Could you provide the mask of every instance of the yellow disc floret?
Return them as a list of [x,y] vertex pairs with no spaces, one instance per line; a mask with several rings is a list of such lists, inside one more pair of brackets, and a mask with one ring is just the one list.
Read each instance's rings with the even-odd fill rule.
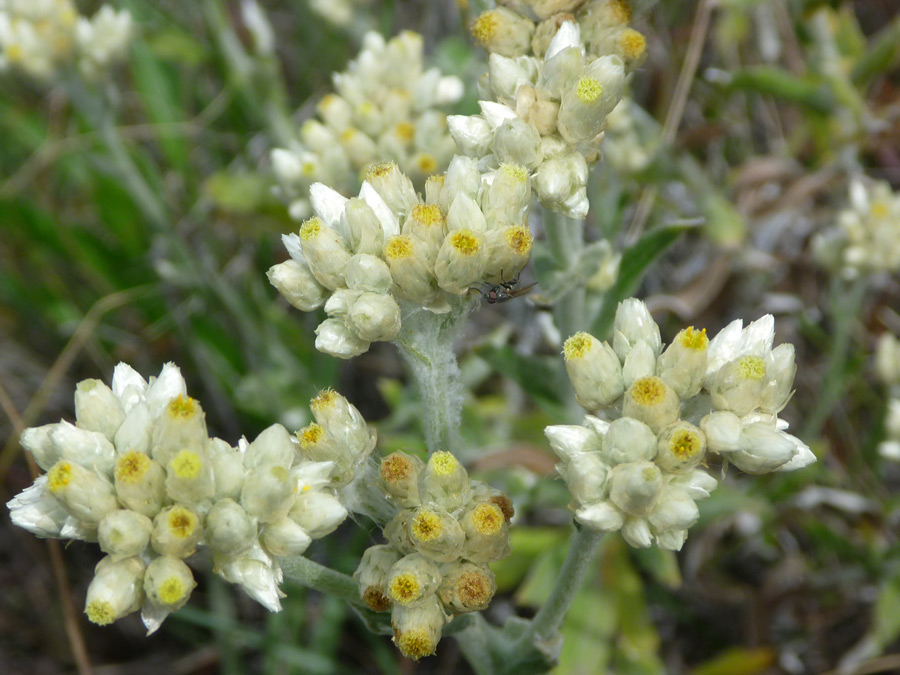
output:
[[385,245],[383,250],[385,258],[389,260],[397,260],[412,257],[414,249],[412,241],[409,237],[402,235],[392,237]]
[[316,423],[312,423],[297,432],[296,435],[300,443],[302,449],[306,449],[319,443],[325,435],[325,429]]
[[681,332],[679,339],[681,345],[686,348],[698,351],[701,351],[707,348],[709,340],[708,340],[705,329],[699,330],[695,330],[693,326],[690,326]]
[[563,346],[563,353],[566,361],[577,358],[583,358],[590,350],[593,343],[593,339],[591,335],[585,332],[578,332],[567,339]]
[[176,454],[170,462],[169,466],[177,477],[188,480],[197,478],[202,468],[203,464],[202,460],[197,453],[186,449],[183,449]]
[[170,511],[168,515],[168,521],[169,527],[173,534],[182,538],[188,538],[194,533],[199,523],[197,516],[189,509],[179,506],[175,506]]
[[576,86],[576,96],[582,103],[587,104],[593,103],[598,100],[602,93],[603,87],[597,79],[587,76],[580,78]]
[[515,226],[509,228],[506,232],[507,243],[514,252],[519,255],[527,255],[533,246],[533,237],[527,227],[523,226]]
[[392,162],[384,162],[382,163],[374,164],[369,167],[366,172],[366,179],[369,180],[386,177],[388,175],[394,170],[396,169],[396,164]]
[[334,406],[340,395],[334,390],[329,388],[319,391],[317,395],[310,401],[310,407],[313,411],[326,409]]
[[492,40],[496,34],[500,24],[499,15],[493,11],[486,11],[479,16],[471,26],[471,33],[476,40],[483,45],[487,45]]
[[629,28],[623,31],[619,38],[620,47],[625,58],[631,61],[638,59],[646,52],[646,40],[643,34],[638,31]]
[[433,454],[430,462],[433,470],[436,475],[440,475],[447,476],[451,475],[457,471],[459,467],[459,463],[455,456],[451,453],[446,451],[438,451]]
[[73,475],[73,471],[71,463],[64,461],[60,461],[53,466],[48,473],[48,480],[47,485],[51,493],[55,493],[67,487],[72,479]]
[[416,661],[426,656],[434,654],[436,645],[430,633],[423,629],[412,629],[401,633],[395,634],[394,641],[396,645],[405,656]]
[[463,255],[474,255],[480,248],[480,243],[478,237],[472,232],[468,230],[459,230],[451,236],[450,240],[451,246]]
[[406,605],[418,599],[422,592],[421,584],[416,576],[410,572],[396,575],[391,581],[389,591],[393,600],[403,605]]
[[428,542],[439,538],[443,530],[443,525],[441,517],[432,511],[422,510],[413,519],[410,524],[410,532],[413,537],[421,542]]
[[85,613],[90,621],[95,624],[103,626],[108,625],[116,620],[116,613],[111,603],[107,601],[94,600],[86,606]]
[[478,532],[485,535],[495,535],[500,531],[505,520],[502,510],[496,505],[492,503],[483,503],[475,507],[472,512],[472,522]]
[[182,394],[170,400],[167,406],[167,412],[170,417],[177,418],[188,419],[194,416],[198,411],[199,406],[195,400]]
[[764,359],[758,356],[743,356],[738,362],[738,369],[741,376],[747,380],[762,380],[766,375],[766,368]]
[[660,378],[653,376],[638,379],[632,386],[631,391],[631,395],[634,401],[640,405],[648,407],[657,405],[666,400],[666,385]]
[[362,599],[368,608],[376,612],[384,612],[390,609],[392,604],[390,597],[385,595],[383,587],[379,586],[369,586],[362,592]]
[[444,224],[445,218],[442,212],[438,206],[433,204],[418,204],[411,210],[411,217],[423,225],[430,227],[436,226],[440,227]]
[[682,460],[689,459],[703,451],[703,440],[697,432],[690,429],[680,429],[674,433],[669,441],[669,448],[673,455]]
[[396,123],[394,130],[396,136],[406,143],[412,142],[415,135],[415,126],[411,123],[407,121]]
[[423,152],[416,156],[416,163],[421,173],[428,174],[435,172],[439,166],[437,160],[432,154]]
[[411,477],[414,471],[414,464],[409,457],[401,453],[393,453],[382,460],[380,468],[380,474],[385,483],[399,483]]
[[182,580],[176,577],[171,577],[162,582],[159,588],[158,595],[159,600],[168,605],[177,605],[184,599],[188,590]]
[[492,590],[490,581],[484,573],[476,571],[472,571],[460,575],[456,583],[456,592],[462,604],[466,607],[475,608],[485,606],[492,596]]
[[520,182],[525,182],[528,178],[528,171],[521,165],[509,163],[505,163],[500,165],[500,170],[503,174]]
[[120,482],[133,484],[140,482],[151,466],[151,459],[144,453],[137,451],[129,451],[123,455],[117,460],[115,468],[115,479]]
[[317,217],[313,217],[302,223],[299,233],[300,238],[304,240],[311,240],[318,236],[322,227],[322,221]]

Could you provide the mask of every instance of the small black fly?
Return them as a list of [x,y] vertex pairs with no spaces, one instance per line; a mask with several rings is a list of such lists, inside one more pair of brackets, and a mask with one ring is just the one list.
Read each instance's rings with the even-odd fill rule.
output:
[[475,291],[481,294],[483,300],[490,304],[502,303],[527,294],[538,284],[535,282],[522,286],[518,276],[516,278],[508,281],[502,281],[498,284],[490,286],[485,290],[478,288],[473,288],[469,291]]

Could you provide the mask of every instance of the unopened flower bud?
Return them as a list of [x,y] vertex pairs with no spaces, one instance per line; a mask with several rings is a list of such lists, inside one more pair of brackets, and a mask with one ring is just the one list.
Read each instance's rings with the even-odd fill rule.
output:
[[508,57],[512,57],[526,54],[529,50],[534,30],[534,24],[531,20],[503,7],[483,12],[471,26],[471,32],[476,41],[489,52],[495,52]]
[[358,254],[380,255],[383,247],[385,235],[381,222],[373,209],[363,198],[352,198],[345,204],[341,219],[343,231],[347,232],[349,239],[348,243],[351,251]]
[[570,460],[563,465],[557,466],[565,481],[576,503],[582,505],[605,499],[607,493],[606,478],[609,470],[609,466],[599,452],[584,452],[572,456]]
[[193,554],[203,532],[203,527],[199,517],[193,510],[181,505],[173,505],[159,512],[153,520],[153,528],[151,536],[151,545],[158,554],[180,558],[186,558]]
[[440,562],[449,562],[458,558],[462,554],[465,535],[459,523],[446,510],[432,506],[422,506],[412,513],[408,523],[408,534],[409,540],[417,551],[431,559]]
[[383,530],[383,534],[388,543],[395,549],[403,554],[409,554],[415,552],[415,549],[409,535],[409,524],[413,511],[409,509],[402,509],[386,524]]
[[656,364],[657,358],[651,347],[644,341],[639,341],[628,354],[623,364],[623,381],[628,388],[637,380],[646,377],[654,375],[656,371]]
[[645,304],[639,300],[631,298],[620,303],[617,309],[614,322],[614,337],[613,346],[616,353],[623,362],[635,344],[643,340],[652,348],[654,353],[658,355],[661,350],[661,339],[658,326],[650,314]]
[[877,375],[882,382],[889,385],[897,383],[900,383],[900,341],[896,337],[889,333],[883,333],[880,337],[877,344],[875,355],[875,367]]
[[716,453],[729,453],[739,449],[742,426],[740,418],[732,412],[726,411],[720,411],[711,413],[703,417],[700,422],[700,427],[707,439],[709,450]]
[[393,294],[400,299],[415,302],[419,304],[428,304],[434,299],[436,292],[434,275],[430,269],[426,252],[427,245],[412,237],[400,235],[387,240],[384,247],[383,255],[391,271],[393,282]]
[[584,157],[578,152],[569,152],[560,156],[547,159],[542,163],[534,175],[532,181],[535,192],[540,202],[549,208],[562,211],[571,218],[582,218],[587,214],[588,206],[585,188],[587,181],[588,169]]
[[245,472],[242,455],[235,449],[231,448],[226,442],[214,438],[210,445],[212,458],[211,463],[214,478],[215,490],[215,499],[220,500],[226,498],[239,499],[245,476]]
[[366,179],[378,193],[392,211],[396,214],[407,215],[419,201],[414,187],[408,177],[402,173],[395,163],[391,162],[371,166],[366,174]]
[[52,442],[52,432],[65,422],[26,428],[20,436],[20,445],[31,454],[35,461],[40,468],[47,472],[58,461],[62,458],[60,449]]
[[657,455],[657,438],[652,429],[644,423],[632,417],[622,417],[610,423],[608,430],[603,439],[603,448],[604,454],[610,464],[614,465],[631,462],[652,460]]
[[154,429],[152,453],[153,458],[163,466],[167,466],[174,455],[186,449],[198,452],[205,448],[208,441],[208,437],[204,414],[199,403],[194,399],[181,394],[168,401]]
[[789,462],[798,452],[798,441],[788,434],[767,423],[754,423],[744,427],[741,434],[739,451],[726,455],[727,459],[744,472],[754,474],[763,474],[777,470]]
[[464,514],[461,519],[461,525],[466,537],[465,544],[465,558],[474,562],[492,562],[509,555],[508,527],[501,508],[492,502],[478,504]]
[[776,414],[782,410],[787,403],[791,395],[796,368],[794,348],[792,344],[786,343],[780,345],[767,354],[765,358],[768,381],[761,395],[760,409],[766,412]]
[[421,459],[412,455],[397,451],[383,458],[380,465],[380,476],[385,489],[390,496],[402,507],[411,507],[419,504],[418,483],[419,475],[424,465]]
[[395,338],[399,333],[401,325],[400,307],[390,294],[367,292],[361,294],[352,304],[346,318],[346,326],[361,339],[369,342],[380,341],[389,341]]
[[114,472],[115,488],[119,502],[129,509],[151,518],[159,512],[166,497],[165,490],[165,471],[158,463],[142,452],[131,451],[119,456]]
[[260,530],[260,542],[271,555],[281,557],[302,555],[311,543],[312,537],[295,521],[288,517],[266,523]]
[[558,457],[564,462],[570,461],[575,455],[585,452],[592,452],[599,451],[603,446],[603,438],[590,429],[580,425],[556,425],[545,427],[544,432],[548,439],[551,447]]
[[353,332],[349,330],[343,318],[331,318],[322,322],[316,329],[316,336],[315,346],[317,350],[338,358],[348,359],[359,355],[368,350],[370,343],[360,338]]
[[717,372],[709,386],[709,391],[713,407],[717,409],[729,410],[740,416],[746,415],[762,404],[762,395],[768,381],[766,362],[763,357],[752,355],[745,355],[727,363]]
[[658,443],[658,451],[655,462],[665,471],[676,473],[685,473],[691,471],[703,460],[706,449],[706,438],[702,431],[694,425],[682,420],[675,423],[665,428],[660,435]]
[[146,516],[131,510],[116,510],[108,514],[100,521],[98,529],[98,539],[101,550],[111,556],[113,560],[120,560],[141,554],[149,543],[153,525],[151,520]]
[[267,279],[291,305],[302,311],[313,311],[322,306],[327,298],[327,289],[318,282],[307,265],[291,259],[273,266],[267,272]]
[[304,258],[312,274],[321,285],[330,290],[334,290],[344,285],[344,272],[350,257],[346,242],[335,230],[328,226],[318,217],[313,217],[302,224],[299,235]]
[[449,511],[457,509],[466,501],[469,485],[468,474],[463,466],[450,452],[442,451],[437,451],[430,456],[424,469],[420,472],[418,490],[422,503],[433,503]]
[[129,409],[122,424],[116,432],[114,444],[119,454],[132,451],[137,451],[151,455],[153,433],[156,421],[151,414],[147,405],[142,402],[137,402]]
[[485,156],[489,151],[489,144],[494,136],[489,125],[483,118],[471,115],[452,115],[447,117],[447,122],[450,133],[456,143],[458,151],[462,154],[477,158]]
[[442,603],[454,613],[463,613],[483,610],[487,608],[496,591],[496,582],[494,574],[487,565],[465,561],[460,563],[451,563],[442,569],[443,577],[438,593]]
[[117,560],[107,557],[98,563],[96,573],[89,586],[86,596],[85,612],[91,622],[100,625],[107,625],[138,609],[144,597],[143,580],[145,565],[141,558],[133,557]]
[[162,556],[152,561],[147,567],[144,577],[144,588],[148,601],[157,606],[172,612],[181,608],[188,600],[192,591],[197,585],[188,566],[180,559],[168,556]]
[[61,460],[52,466],[47,475],[47,489],[66,509],[74,518],[96,525],[109,513],[118,508],[115,492],[112,484],[95,472],[69,460]]
[[612,532],[621,529],[625,521],[622,511],[611,503],[606,501],[601,501],[584,506],[576,510],[575,519],[583,525],[593,530],[601,532]]
[[125,413],[119,400],[105,383],[96,379],[82,380],[76,385],[75,400],[75,409],[76,419],[80,428],[101,433],[110,441],[114,440],[115,434],[125,417]]
[[353,575],[353,579],[358,585],[360,597],[369,609],[378,612],[388,611],[392,605],[392,600],[388,592],[389,576],[391,570],[401,557],[399,553],[389,546],[385,545],[377,545],[366,548],[359,565]]
[[440,249],[434,266],[435,276],[440,287],[447,292],[459,295],[467,293],[469,288],[483,278],[487,260],[487,251],[482,234],[468,229],[462,229],[449,232]]
[[590,410],[596,410],[611,404],[622,395],[624,388],[621,365],[615,353],[606,342],[601,342],[588,333],[580,332],[567,339],[563,347],[566,369],[573,387],[577,403]]
[[610,473],[610,498],[613,503],[622,510],[632,516],[645,516],[652,512],[663,485],[661,472],[658,466],[651,462],[635,462],[616,466]]
[[223,499],[213,505],[206,517],[206,540],[209,547],[214,551],[229,555],[237,553],[252,546],[256,535],[256,528],[247,513],[238,503],[231,499]]
[[531,170],[537,169],[543,159],[543,153],[540,134],[535,126],[519,117],[516,116],[502,123],[496,130],[491,144],[491,148],[501,163],[510,163],[519,165]]
[[658,376],[674,390],[681,400],[686,400],[698,394],[702,386],[707,364],[708,340],[705,329],[697,331],[691,326],[679,332],[671,344],[660,356],[658,366]]
[[[348,288],[352,290],[379,293],[388,293],[393,285],[389,267],[383,260],[375,255],[367,254],[357,254],[350,259],[345,273],[345,277]],[[379,246],[379,255],[381,250]]]
[[348,512],[338,498],[326,492],[308,490],[298,494],[289,514],[291,519],[298,523],[313,539],[321,538],[334,531],[348,516]]
[[654,376],[642,378],[634,382],[625,393],[622,412],[624,416],[635,418],[645,423],[653,432],[658,433],[664,428],[678,419],[680,414],[680,402],[674,391],[660,378]]
[[396,605],[407,607],[414,605],[434,594],[441,580],[441,576],[438,567],[428,559],[419,553],[412,553],[398,560],[390,569],[387,581],[388,594]]
[[247,474],[241,491],[240,504],[249,516],[257,518],[262,522],[273,522],[286,516],[291,507],[294,497],[294,484],[291,480],[289,471],[285,467],[275,464],[267,464],[252,470]]

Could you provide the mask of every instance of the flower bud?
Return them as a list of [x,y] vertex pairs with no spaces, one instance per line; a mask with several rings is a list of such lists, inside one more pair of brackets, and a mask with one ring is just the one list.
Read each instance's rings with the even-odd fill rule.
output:
[[544,431],[552,449],[563,462],[569,462],[576,454],[599,451],[603,445],[603,438],[591,429],[578,425],[557,425],[545,427]]
[[167,476],[165,483],[167,495],[172,500],[197,507],[210,500],[215,495],[215,485],[212,466],[209,460],[209,453],[205,451],[199,452],[187,449],[183,449],[172,456],[166,467]]
[[627,388],[630,387],[636,380],[654,375],[656,370],[656,355],[648,344],[644,341],[639,341],[628,354],[623,364],[623,380]]
[[669,486],[678,488],[685,491],[693,500],[699,500],[708,498],[713,490],[718,486],[718,481],[704,471],[699,469],[695,469],[685,474],[671,476],[669,479]]
[[614,467],[610,472],[610,500],[619,508],[631,516],[645,516],[652,512],[662,488],[662,476],[659,468],[653,462],[632,462]]
[[344,286],[344,272],[350,257],[346,242],[335,230],[328,226],[319,217],[313,217],[302,224],[299,235],[304,258],[312,274],[321,285],[330,290],[334,290]]
[[111,475],[116,459],[116,452],[114,447],[103,433],[81,429],[65,421],[52,427],[50,434],[50,439],[60,458],[73,461],[85,468],[94,470],[106,476]]
[[20,444],[27,451],[31,453],[38,466],[45,471],[49,470],[55,463],[61,459],[61,450],[52,441],[52,431],[66,423],[61,423],[48,424],[37,427],[30,427],[25,429],[20,436]]
[[150,519],[146,516],[131,510],[117,510],[109,513],[100,521],[98,529],[98,539],[101,550],[106,553],[115,561],[140,555],[149,543],[153,525]]
[[411,509],[402,509],[386,524],[383,530],[383,534],[389,545],[404,555],[412,553],[416,550],[409,536],[409,525],[413,512]]
[[247,447],[243,457],[244,468],[253,469],[270,465],[276,465],[286,469],[291,467],[296,457],[295,445],[291,439],[291,435],[282,424],[273,424],[261,432]]
[[584,4],[584,0],[525,0],[535,14],[541,19],[545,19],[561,12],[569,12],[573,11],[581,5]]
[[650,314],[645,304],[639,300],[631,298],[619,303],[614,322],[614,339],[613,346],[616,353],[623,362],[635,344],[643,339],[650,346],[655,354],[659,355],[661,348],[661,339],[658,326]]
[[669,487],[664,490],[654,511],[648,518],[649,523],[658,535],[664,532],[671,531],[687,530],[696,522],[699,516],[699,512],[695,503],[688,493],[683,490],[673,487]]
[[437,451],[430,456],[426,465],[420,473],[418,488],[420,500],[424,503],[433,503],[449,511],[459,508],[466,501],[469,485],[468,475],[465,469],[460,463],[450,452],[442,451]]
[[496,591],[496,580],[494,574],[487,565],[465,561],[458,563],[450,563],[442,570],[443,576],[438,592],[440,598],[445,607],[455,614],[485,610],[488,606]]
[[381,222],[373,209],[363,198],[352,198],[345,204],[341,219],[341,229],[347,233],[349,247],[352,252],[376,256],[380,255],[383,247],[385,235]]
[[353,579],[358,585],[360,597],[369,609],[378,612],[388,611],[392,605],[392,599],[388,593],[389,575],[391,570],[401,557],[399,553],[387,545],[377,545],[366,548],[359,565],[353,575]]
[[529,173],[524,167],[514,164],[502,164],[498,170],[491,175],[492,180],[486,187],[482,198],[481,207],[490,229],[495,229],[504,226],[521,226],[525,219],[525,215],[531,199],[531,190]]
[[599,501],[577,509],[575,515],[575,519],[583,525],[595,531],[604,532],[612,532],[621,529],[625,521],[623,513],[611,503],[606,501]]
[[[445,178],[443,189],[440,196],[439,205],[443,212],[448,213],[451,206],[460,193],[464,193],[473,199],[477,199],[482,183],[482,175],[476,159],[457,154],[450,162]],[[509,113],[515,115],[507,108],[499,104],[490,105],[498,105]],[[490,102],[481,102],[485,105]]]
[[419,504],[418,483],[419,475],[424,466],[422,460],[412,455],[398,451],[383,458],[380,464],[380,476],[385,490],[397,504],[403,507],[411,507]]
[[635,548],[646,548],[652,545],[653,541],[653,534],[650,529],[649,523],[643,518],[627,518],[622,526],[621,533],[626,543]]
[[122,424],[116,432],[114,444],[119,454],[134,451],[151,454],[153,433],[155,428],[156,421],[152,416],[148,407],[144,402],[134,404],[128,411]]
[[445,614],[436,595],[432,595],[421,603],[410,607],[395,605],[392,610],[391,617],[394,634],[393,641],[397,647],[406,657],[417,661],[423,657],[433,655],[442,635],[442,629],[448,618]]
[[459,523],[445,510],[439,507],[421,506],[411,514],[408,524],[408,534],[409,540],[418,552],[437,562],[451,562],[462,555],[465,535]]
[[512,57],[526,54],[529,50],[534,29],[534,24],[531,20],[503,7],[483,12],[471,26],[471,32],[476,41],[489,52],[500,54],[507,57]]
[[694,425],[682,420],[675,423],[665,428],[660,435],[658,443],[658,451],[655,462],[665,471],[676,473],[686,473],[692,470],[703,460],[706,449],[706,439],[702,431]]
[[487,260],[487,252],[482,234],[468,229],[462,229],[449,232],[440,249],[434,266],[435,276],[440,287],[449,293],[464,295],[472,285],[479,282],[483,278]]
[[536,171],[532,179],[532,184],[539,201],[549,208],[561,211],[571,218],[584,218],[588,210],[588,204],[586,193],[588,170],[584,157],[578,152],[569,152],[560,156],[546,159]]
[[729,410],[740,416],[747,415],[763,402],[762,395],[768,381],[766,362],[763,357],[752,355],[745,355],[727,363],[716,373],[709,385],[709,391],[713,407],[717,409]]
[[152,561],[147,567],[143,580],[144,590],[149,602],[170,612],[176,611],[186,604],[192,591],[197,585],[188,566],[180,559],[168,556],[162,556]]
[[119,456],[114,472],[115,488],[119,502],[129,509],[151,518],[159,512],[166,497],[165,488],[165,471],[158,463],[142,452],[131,451]]
[[249,516],[256,518],[263,522],[273,522],[286,516],[294,499],[294,485],[289,472],[285,467],[275,464],[266,464],[258,467],[248,472],[241,491],[240,503]]
[[477,505],[465,512],[461,519],[460,523],[465,536],[465,553],[463,557],[474,562],[493,562],[509,555],[508,528],[506,520],[500,507],[493,503],[488,502]]
[[437,292],[434,285],[435,281],[426,253],[427,245],[412,237],[400,235],[387,240],[384,247],[383,255],[390,269],[393,282],[393,293],[397,298],[425,305],[429,304],[434,298]]
[[395,163],[387,162],[370,167],[366,174],[366,180],[382,198],[391,210],[396,214],[407,215],[419,201],[414,187],[408,177],[402,173]]
[[94,379],[80,381],[76,386],[75,399],[75,411],[78,427],[91,431],[100,432],[110,441],[114,440],[115,434],[125,417],[125,413],[119,400],[107,385],[100,380]]
[[[357,254],[350,259],[345,274],[346,283],[349,289],[357,291],[364,291],[376,293],[388,293],[392,285],[392,280],[389,268],[385,262],[375,255],[365,254]],[[381,250],[379,246],[379,255]]]
[[370,342],[377,341],[388,341],[394,339],[399,333],[401,325],[400,307],[390,294],[367,292],[361,294],[351,305],[346,318],[346,324],[349,329],[363,340]]
[[676,393],[657,376],[642,378],[634,382],[625,393],[622,412],[624,416],[635,418],[645,423],[654,433],[658,433],[664,428],[678,419],[680,414],[680,403]]
[[487,263],[484,274],[484,280],[490,283],[496,284],[516,278],[527,263],[533,243],[533,238],[527,227],[519,225],[490,230],[486,233],[485,242],[487,250]]
[[317,350],[338,358],[348,359],[359,355],[367,351],[370,343],[359,338],[356,334],[349,330],[343,318],[331,318],[322,322],[316,329],[316,336],[315,346]]
[[206,540],[208,545],[213,551],[228,555],[233,555],[252,546],[256,537],[256,528],[248,515],[238,503],[231,499],[223,499],[213,505],[206,517]]
[[566,369],[575,393],[576,401],[583,407],[590,410],[596,410],[611,404],[623,394],[624,386],[620,362],[615,353],[606,342],[601,342],[588,333],[580,332],[567,339],[563,347]]
[[333,438],[342,446],[344,451],[352,457],[355,462],[368,456],[374,448],[376,440],[374,431],[369,428],[358,409],[339,393],[331,389],[321,390],[310,402],[310,408],[316,421],[326,429],[329,435]]
[[109,513],[118,508],[114,487],[104,478],[95,472],[85,468],[78,464],[67,460],[61,460],[52,466],[47,475],[47,489],[66,509],[74,518],[96,525]]
[[267,272],[267,279],[292,306],[306,312],[312,311],[322,306],[327,298],[327,290],[315,278],[307,265],[291,259],[273,266]]
[[539,22],[536,28],[532,40],[532,51],[536,58],[544,58],[551,43],[561,25],[566,22],[570,22],[575,23],[575,18],[572,14],[565,12],[559,12]]
[[441,580],[441,576],[437,566],[419,553],[412,553],[398,560],[390,569],[387,581],[388,594],[393,602],[400,606],[407,607],[414,605],[434,594]]
[[585,452],[574,455],[564,466],[557,467],[565,480],[570,492],[577,503],[581,505],[603,500],[607,495],[606,480],[609,467],[599,452]]
[[153,528],[151,536],[151,545],[157,553],[178,558],[186,558],[193,554],[203,533],[203,527],[197,514],[189,508],[176,504],[165,509],[158,513],[153,520]]
[[152,457],[163,466],[167,466],[174,455],[186,449],[196,452],[203,451],[208,441],[208,437],[204,414],[199,404],[195,399],[182,395],[178,395],[168,401],[154,429],[152,453]]
[[624,62],[617,56],[604,56],[597,59],[586,68],[583,74],[572,87],[563,91],[562,95],[557,124],[560,135],[571,145],[591,140],[602,131],[605,118],[620,101],[623,93],[625,81]]
[[348,517],[348,512],[338,498],[326,492],[308,490],[297,495],[296,499],[290,510],[290,518],[300,525],[314,540],[323,537],[334,531]]
[[305,529],[288,516],[279,520],[266,523],[260,530],[260,542],[271,555],[281,557],[302,555],[311,543],[312,538]]
[[646,424],[632,417],[622,417],[611,422],[607,432],[603,439],[603,452],[609,463],[613,465],[631,462],[652,460],[657,454],[657,436]]
[[91,622],[100,625],[107,625],[138,609],[143,599],[144,593],[142,584],[145,568],[144,562],[135,556],[116,561],[108,556],[98,563],[96,573],[89,586],[86,596],[85,612]]
[[230,583],[238,585],[251,597],[271,612],[281,612],[280,597],[284,597],[278,587],[280,580],[280,568],[274,566],[270,557],[257,545],[248,551],[240,554],[230,555],[214,552],[213,559],[214,570],[224,579]]
[[681,400],[685,400],[697,395],[700,391],[706,371],[708,346],[709,342],[705,329],[697,331],[691,326],[679,332],[671,344],[660,356],[658,366],[658,374],[661,379],[674,390]]
[[535,170],[540,166],[543,159],[543,153],[540,134],[535,126],[519,117],[517,116],[505,121],[495,130],[491,148],[501,163],[509,163],[522,166],[529,170]]
[[761,394],[760,408],[765,412],[776,414],[782,410],[787,403],[792,393],[792,388],[796,369],[794,348],[792,344],[786,343],[777,347],[767,354],[765,358],[766,364],[766,371],[768,380]]
[[711,413],[703,417],[700,422],[700,427],[707,439],[709,450],[716,453],[730,453],[739,449],[742,426],[740,418],[732,412],[725,411]]
[[727,459],[744,472],[754,474],[762,474],[774,471],[786,464],[799,452],[796,439],[772,425],[763,422],[759,422],[745,426],[742,431],[739,443],[739,450],[726,455]]
[[489,145],[493,137],[492,131],[488,123],[481,117],[472,115],[449,115],[447,119],[448,130],[456,143],[459,153],[476,158],[483,157],[489,153]]

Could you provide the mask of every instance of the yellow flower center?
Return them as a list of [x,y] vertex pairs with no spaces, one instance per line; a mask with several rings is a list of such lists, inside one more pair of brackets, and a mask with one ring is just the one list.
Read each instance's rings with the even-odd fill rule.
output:
[[528,176],[528,171],[523,167],[521,165],[509,163],[505,163],[500,166],[501,172],[506,176],[521,182],[527,181]]
[[55,493],[67,487],[73,478],[73,472],[72,465],[68,462],[60,461],[53,466],[48,473],[48,487],[51,493]]
[[662,403],[666,397],[666,385],[660,378],[653,376],[649,376],[635,381],[631,389],[631,395],[634,401],[640,405],[648,407],[654,406]]
[[384,589],[380,586],[368,586],[363,593],[362,598],[367,607],[376,612],[385,612],[391,608],[391,599],[384,594]]
[[394,642],[403,654],[409,658],[416,661],[435,652],[436,645],[430,634],[424,629],[412,629],[395,635]]
[[189,397],[183,395],[179,395],[168,402],[167,412],[170,417],[177,418],[188,419],[194,416],[198,410],[198,406],[195,400]]
[[461,230],[453,234],[450,240],[451,246],[465,256],[476,254],[480,248],[480,244],[478,239],[473,232],[466,230]]
[[510,228],[506,232],[506,240],[511,249],[518,255],[527,255],[532,247],[533,243],[533,237],[527,227],[521,226],[515,226]]
[[354,136],[356,136],[358,132],[357,130],[351,127],[344,130],[340,135],[340,140],[343,142],[348,142],[352,140]]
[[322,227],[322,223],[318,217],[312,217],[303,223],[300,229],[299,234],[300,238],[304,240],[311,240],[318,236]]
[[634,60],[641,57],[646,52],[646,38],[639,32],[630,28],[623,31],[619,39],[621,49],[624,57],[629,60]]
[[442,226],[445,221],[444,216],[440,209],[437,205],[429,204],[421,204],[414,206],[411,212],[412,218],[423,225],[430,227],[435,226]]
[[416,159],[416,163],[420,171],[425,174],[432,173],[437,170],[438,166],[437,160],[432,154],[426,153],[420,153]]
[[497,505],[490,503],[485,503],[477,505],[472,513],[472,521],[477,531],[482,534],[487,535],[494,535],[500,532],[502,526],[505,521],[503,513]]
[[879,219],[883,218],[887,216],[889,212],[889,207],[887,203],[883,201],[878,201],[873,203],[871,209],[871,216],[874,218]]
[[84,611],[91,622],[97,625],[107,625],[115,621],[115,612],[110,602],[96,600],[89,603]]
[[385,483],[393,484],[401,482],[406,480],[413,475],[414,465],[410,458],[401,453],[393,453],[382,460],[380,468],[380,474]]
[[324,437],[324,428],[316,423],[312,423],[297,432],[298,439],[302,448],[306,449],[317,444]]
[[743,356],[738,362],[738,369],[740,374],[744,379],[758,381],[766,377],[766,368],[764,359],[758,356]]
[[577,358],[583,358],[590,350],[593,343],[593,339],[591,335],[585,332],[579,332],[566,339],[562,350],[566,361]]
[[428,542],[439,538],[443,529],[443,524],[440,516],[434,512],[428,511],[421,511],[415,516],[410,525],[410,531],[413,537],[422,542]]
[[589,104],[595,102],[602,95],[603,88],[599,81],[589,76],[585,76],[579,80],[576,86],[576,96],[582,103]]
[[196,479],[199,475],[203,464],[201,459],[197,453],[183,448],[170,462],[170,467],[176,476],[183,479]]
[[146,454],[136,451],[129,451],[118,459],[115,468],[115,479],[121,482],[133,484],[140,482],[140,481],[149,469],[151,465],[151,460]]
[[337,402],[340,395],[332,389],[323,389],[310,401],[310,406],[312,410],[324,410],[335,405]]
[[182,580],[176,577],[170,577],[160,585],[158,593],[159,598],[165,605],[175,605],[181,602],[184,598],[187,590]]
[[407,143],[411,142],[414,138],[415,134],[415,126],[406,120],[395,125],[394,130],[396,135],[403,141]]
[[478,607],[483,605],[490,599],[492,592],[490,581],[484,573],[475,571],[461,574],[456,583],[456,592],[462,604],[467,607]]
[[673,455],[680,459],[684,460],[689,459],[697,455],[703,448],[702,440],[697,432],[689,429],[683,429],[675,432],[672,436],[669,442],[669,448]]
[[396,165],[392,162],[385,162],[383,163],[375,164],[369,167],[366,173],[366,180],[372,180],[378,178],[383,178],[389,175],[392,171],[396,169]]
[[459,462],[452,453],[445,451],[438,451],[433,454],[430,462],[433,470],[436,475],[449,476],[458,470],[459,466]]
[[179,506],[172,508],[168,515],[168,525],[173,534],[181,538],[185,539],[191,536],[194,532],[198,523],[197,517],[191,510]]
[[472,25],[471,32],[474,38],[483,45],[487,45],[495,36],[499,27],[500,22],[498,13],[491,11],[486,11],[480,15]]
[[688,349],[699,351],[706,349],[709,341],[707,337],[705,329],[699,330],[695,330],[692,325],[680,332],[679,340],[681,345]]
[[398,603],[405,605],[417,599],[420,595],[422,591],[421,586],[416,576],[411,573],[404,573],[395,576],[391,582],[389,590],[391,597]]
[[398,235],[391,238],[384,246],[384,256],[389,260],[397,260],[412,257],[414,248],[412,241],[409,237],[402,235]]

